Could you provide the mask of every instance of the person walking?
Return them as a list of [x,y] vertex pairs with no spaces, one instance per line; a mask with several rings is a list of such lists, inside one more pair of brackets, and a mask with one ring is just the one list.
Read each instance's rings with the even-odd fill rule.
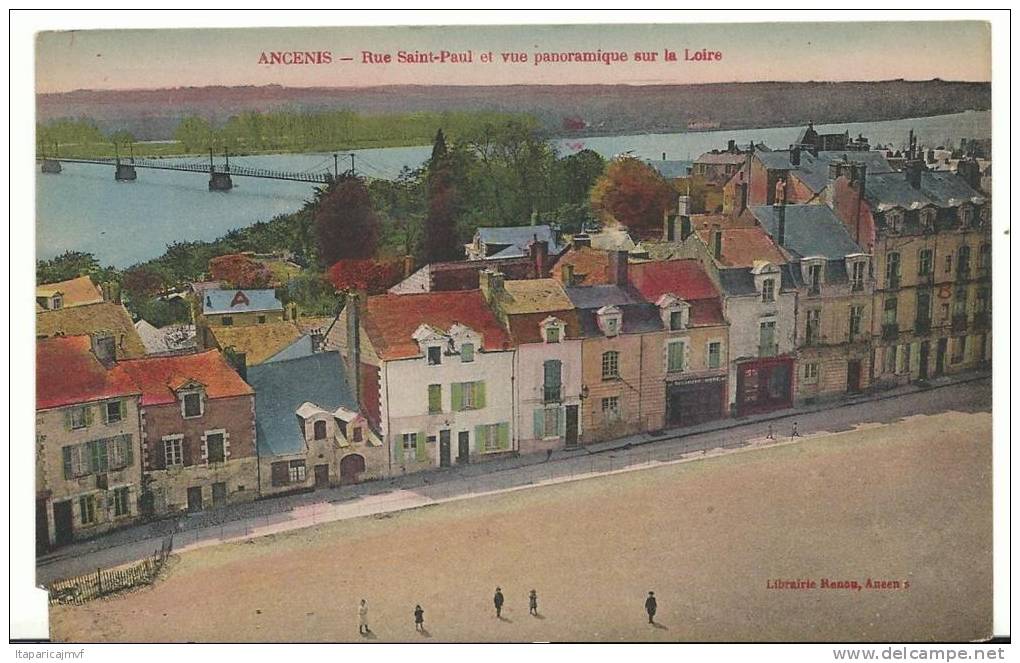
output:
[[367,617],[368,611],[366,599],[361,599],[358,609],[359,633],[363,635],[369,633],[369,628],[367,622]]
[[416,631],[423,632],[424,630],[424,621],[423,617],[424,611],[420,605],[416,605],[414,612],[415,626]]
[[645,609],[648,615],[648,624],[654,624],[654,619],[657,609],[657,603],[653,591],[649,591],[648,596],[645,602]]
[[529,594],[529,613],[534,616],[538,616],[537,605],[537,595],[536,590],[532,589]]
[[504,597],[501,591],[501,587],[497,587],[493,599],[497,618],[501,618],[501,613],[502,607],[504,603]]

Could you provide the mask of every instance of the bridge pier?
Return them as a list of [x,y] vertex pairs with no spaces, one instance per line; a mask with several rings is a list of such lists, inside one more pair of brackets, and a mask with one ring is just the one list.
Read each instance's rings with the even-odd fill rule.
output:
[[42,159],[41,172],[51,174],[58,174],[62,172],[62,168],[61,164],[58,160],[50,159]]
[[229,173],[211,172],[208,186],[210,191],[228,191],[232,189],[232,180]]
[[120,181],[132,181],[136,180],[137,176],[135,168],[133,164],[125,164],[117,163],[115,170],[115,180]]

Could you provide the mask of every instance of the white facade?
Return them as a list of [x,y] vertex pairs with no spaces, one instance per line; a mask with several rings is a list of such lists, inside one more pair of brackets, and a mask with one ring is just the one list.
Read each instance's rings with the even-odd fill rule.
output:
[[[517,415],[518,447],[521,453],[531,453],[553,449],[562,449],[565,445],[567,408],[573,406],[577,408],[577,435],[580,436],[580,397],[582,382],[581,353],[581,339],[554,342],[521,344],[517,349],[516,360],[515,400],[517,404]],[[560,389],[558,395],[553,388],[546,394],[546,363],[552,361],[559,362]]]
[[481,336],[466,326],[455,325],[447,331],[421,325],[414,336],[422,351],[420,355],[412,358],[382,361],[380,369],[380,409],[382,433],[390,456],[390,474],[397,474],[461,462],[470,462],[515,450],[514,401],[512,390],[515,351],[483,351]]

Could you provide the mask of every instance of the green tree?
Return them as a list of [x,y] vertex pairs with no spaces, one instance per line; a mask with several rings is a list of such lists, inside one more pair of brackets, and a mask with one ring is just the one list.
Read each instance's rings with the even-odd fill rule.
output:
[[41,284],[57,282],[73,279],[85,275],[96,273],[100,271],[100,265],[93,254],[75,251],[68,251],[52,259],[37,261],[37,283]]

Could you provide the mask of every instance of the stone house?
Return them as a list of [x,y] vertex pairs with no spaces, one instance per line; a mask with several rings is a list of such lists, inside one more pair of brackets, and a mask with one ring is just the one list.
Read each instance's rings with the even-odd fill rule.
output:
[[203,348],[217,347],[212,337],[216,329],[262,325],[285,320],[292,316],[286,314],[283,305],[273,289],[224,289],[208,284],[193,284],[194,308],[194,318],[198,340]]
[[95,303],[67,306],[53,310],[36,311],[36,335],[37,339],[61,336],[90,335],[94,339],[97,351],[107,358],[114,360],[146,356],[146,348],[134,326],[130,315],[122,304],[108,301],[103,301]]
[[98,338],[80,335],[41,339],[36,343],[36,491],[37,551],[93,536],[136,521],[138,517],[141,476],[139,446],[141,431],[139,408],[140,390],[126,371],[105,353]]
[[36,288],[36,302],[41,309],[53,310],[103,302],[104,298],[102,290],[87,275],[64,281],[39,285]]
[[256,499],[258,490],[258,471],[255,444],[255,400],[253,391],[217,351],[211,350],[193,354],[153,357],[124,361],[119,365],[141,389],[143,509],[155,516],[184,510],[193,511]]

